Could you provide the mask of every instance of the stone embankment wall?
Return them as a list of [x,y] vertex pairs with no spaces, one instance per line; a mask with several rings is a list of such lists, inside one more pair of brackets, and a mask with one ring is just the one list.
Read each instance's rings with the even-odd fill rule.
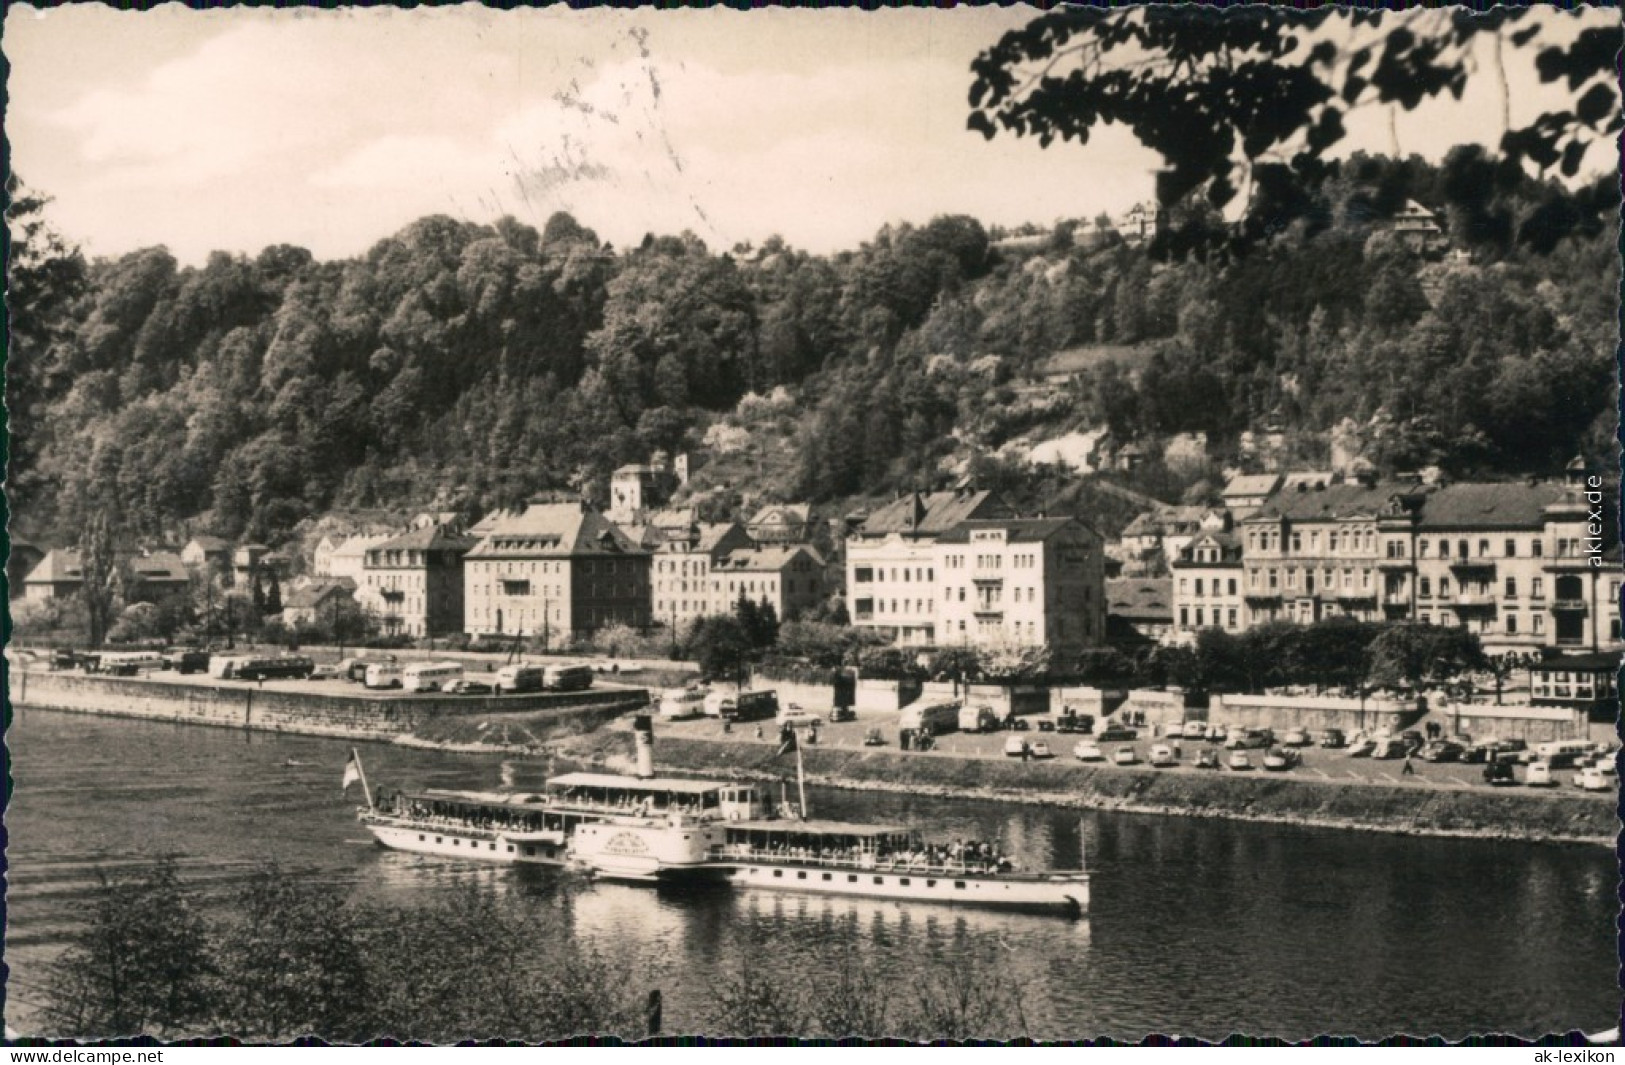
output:
[[[1590,796],[1542,792],[1447,789],[1412,783],[1398,785],[1345,783],[1269,775],[1164,773],[1055,761],[1043,763],[809,746],[802,749],[809,782],[835,787],[1138,812],[1297,824],[1370,831],[1612,845],[1619,827],[1613,804]],[[656,761],[662,766],[734,778],[785,779],[785,763],[762,745],[663,737],[656,740]],[[631,756],[629,737],[594,736],[599,754],[609,747],[611,765]]]
[[7,693],[14,706],[314,735],[386,740],[433,728],[446,719],[548,713],[549,722],[568,732],[594,727],[615,716],[647,704],[647,694],[639,689],[596,690],[562,693],[538,693],[500,698],[369,695],[281,690],[243,682],[181,682],[9,668]]
[[1279,696],[1242,694],[1223,694],[1210,697],[1207,720],[1227,725],[1280,730],[1297,727],[1312,730],[1335,728],[1351,733],[1358,730],[1373,731],[1383,729],[1396,732],[1408,727],[1422,715],[1414,703],[1408,704],[1391,699],[1369,698],[1363,702],[1359,699],[1301,695]]

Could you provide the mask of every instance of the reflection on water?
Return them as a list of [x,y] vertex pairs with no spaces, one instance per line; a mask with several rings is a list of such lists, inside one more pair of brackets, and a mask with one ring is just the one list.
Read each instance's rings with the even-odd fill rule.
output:
[[[10,735],[17,792],[7,817],[11,859],[7,958],[19,988],[34,980],[80,923],[98,868],[117,871],[171,853],[209,906],[222,907],[261,862],[273,858],[290,875],[342,887],[360,901],[410,909],[468,887],[562,917],[568,935],[626,960],[665,993],[668,1031],[701,1030],[717,977],[744,964],[817,982],[855,964],[900,990],[991,959],[1023,989],[1023,1009],[1038,1036],[1139,1038],[1154,1032],[1221,1038],[1232,1031],[1297,1038],[1330,1032],[1373,1038],[1401,1031],[1458,1038],[1474,1031],[1539,1032],[1610,1027],[1616,1014],[1612,856],[1605,850],[1316,831],[1297,828],[947,801],[923,796],[815,791],[811,798],[820,817],[919,824],[932,840],[975,839],[995,842],[1025,867],[1075,868],[1086,853],[1092,877],[1092,915],[1080,920],[766,891],[668,890],[589,882],[562,870],[452,862],[381,850],[354,820],[354,800],[338,790],[348,742],[27,711],[19,712]],[[548,763],[367,745],[362,751],[373,786],[540,788]],[[19,991],[7,1003],[7,1022],[26,1025],[29,1006]]]

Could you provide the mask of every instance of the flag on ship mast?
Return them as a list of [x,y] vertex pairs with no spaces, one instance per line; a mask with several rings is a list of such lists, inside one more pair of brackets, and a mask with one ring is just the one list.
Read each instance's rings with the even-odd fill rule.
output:
[[353,784],[362,779],[360,765],[356,754],[353,750],[345,766],[342,779],[341,790],[346,791]]

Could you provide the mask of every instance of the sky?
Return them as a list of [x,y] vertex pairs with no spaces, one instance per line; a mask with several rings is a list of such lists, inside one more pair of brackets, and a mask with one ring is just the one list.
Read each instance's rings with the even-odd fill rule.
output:
[[[479,6],[324,11],[251,8],[198,11],[170,5],[142,13],[80,3],[49,10],[9,5],[0,42],[11,65],[6,126],[15,170],[29,186],[54,198],[49,218],[63,234],[97,257],[163,244],[184,263],[201,263],[214,249],[251,255],[271,244],[296,244],[325,259],[358,255],[416,218],[436,213],[482,223],[507,214],[536,226],[563,209],[619,247],[648,234],[692,231],[717,250],[779,234],[793,245],[820,253],[855,247],[885,224],[959,212],[1002,226],[1119,212],[1152,195],[1157,159],[1120,127],[1103,130],[1084,147],[1000,136],[989,142],[965,128],[971,60],[1037,12],[1030,8],[632,12],[558,8],[495,11]],[[1476,79],[1463,102],[1396,116],[1366,114],[1352,125],[1348,146],[1438,155],[1452,143],[1499,138],[1502,100],[1486,79]],[[1511,93],[1514,123],[1538,113],[1542,94],[1519,83]]]

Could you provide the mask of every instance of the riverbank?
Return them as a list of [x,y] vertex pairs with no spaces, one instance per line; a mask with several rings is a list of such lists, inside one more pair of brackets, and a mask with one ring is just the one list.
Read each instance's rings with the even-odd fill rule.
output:
[[[1038,762],[864,749],[806,746],[802,755],[808,782],[834,788],[1129,812],[1303,825],[1372,832],[1613,846],[1619,827],[1615,804],[1594,796],[1535,790],[1467,790],[1412,783],[1359,783],[1231,773],[1179,773],[1061,761]],[[664,735],[655,742],[658,765],[714,777],[778,780],[794,779],[794,762],[770,744]],[[631,736],[622,730],[608,730],[559,745],[559,754],[573,758],[602,757],[609,768],[628,769],[631,764]]]
[[595,688],[588,691],[494,696],[407,695],[397,692],[369,692],[347,682],[283,680],[254,683],[166,673],[153,676],[122,677],[22,668],[12,664],[7,673],[8,698],[13,706],[271,732],[399,743],[452,750],[533,753],[559,738],[593,730],[648,703],[647,691],[637,688]]

